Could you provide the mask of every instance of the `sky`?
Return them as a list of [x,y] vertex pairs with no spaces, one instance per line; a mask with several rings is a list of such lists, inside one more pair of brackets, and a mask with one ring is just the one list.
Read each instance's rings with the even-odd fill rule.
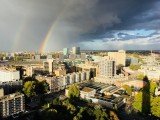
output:
[[65,47],[71,48],[73,46],[80,46],[84,50],[117,50],[121,49],[130,50],[159,50],[160,40],[160,0],[0,0],[0,51],[54,51],[61,50]]

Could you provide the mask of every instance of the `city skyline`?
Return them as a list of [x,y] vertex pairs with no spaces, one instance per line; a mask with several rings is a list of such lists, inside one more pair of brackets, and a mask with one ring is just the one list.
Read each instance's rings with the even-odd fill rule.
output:
[[35,0],[30,1],[20,0],[16,0],[12,1],[8,0],[0,0],[0,10],[1,8],[0,17],[0,31],[1,29],[0,38],[0,51],[38,51],[42,52],[44,51],[61,50],[65,47],[71,48],[73,46],[80,46],[82,50],[118,50],[122,49],[129,50],[139,49],[148,50],[158,50],[160,42],[160,27],[157,25],[160,23],[159,14],[159,9],[160,1],[156,0],[151,1],[141,0],[133,0],[129,1],[125,0],[120,1],[116,0],[115,1],[103,0],[102,1],[96,0],[73,0],[60,0],[46,0],[45,2],[42,0],[37,1]]

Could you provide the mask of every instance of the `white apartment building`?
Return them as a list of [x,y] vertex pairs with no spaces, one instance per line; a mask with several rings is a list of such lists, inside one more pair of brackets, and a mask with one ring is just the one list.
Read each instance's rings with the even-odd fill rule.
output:
[[39,80],[47,80],[45,81],[49,84],[50,90],[50,92],[54,92],[65,89],[66,87],[67,86],[75,83],[82,82],[86,80],[89,80],[89,72],[76,72],[78,73],[73,73],[67,74],[64,76],[57,77],[55,76],[51,77],[41,76],[36,76],[36,79]]
[[16,81],[20,79],[20,75],[19,71],[13,70],[0,69],[0,82],[7,82],[12,81]]
[[0,116],[5,117],[6,117],[17,114],[21,112],[24,112],[25,110],[25,103],[24,94],[19,93],[16,93],[8,95],[1,97],[0,98]]
[[99,76],[104,77],[111,78],[115,76],[116,74],[116,64],[115,60],[108,57],[107,56],[104,60],[100,61],[98,65],[99,65]]

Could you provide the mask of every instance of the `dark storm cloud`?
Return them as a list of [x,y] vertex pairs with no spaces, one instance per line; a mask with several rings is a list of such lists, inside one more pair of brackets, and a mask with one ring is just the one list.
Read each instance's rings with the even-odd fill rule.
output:
[[[158,7],[157,4],[159,4],[158,0],[96,0],[37,0],[0,0],[0,31],[1,29],[0,37],[0,41],[5,44],[0,45],[1,50],[10,50],[15,43],[16,39],[18,38],[19,47],[18,45],[15,50],[37,50],[40,48],[41,44],[52,25],[53,27],[52,34],[49,40],[49,45],[48,49],[52,50],[56,49],[60,49],[63,47],[69,47],[83,41],[93,41],[93,39],[97,39],[106,37],[110,38],[114,37],[113,33],[115,33],[111,31],[118,30],[134,29],[138,26],[144,29],[146,24],[151,21],[146,21],[152,19],[153,23],[159,23],[157,15],[159,15],[157,11]],[[154,27],[158,29],[156,24],[149,25],[146,27],[154,29]],[[144,18],[139,17],[144,13]],[[154,16],[150,13],[154,10]],[[143,23],[142,20],[146,20]],[[133,36],[128,36],[129,37],[135,37]],[[149,11],[149,13],[146,12]]]

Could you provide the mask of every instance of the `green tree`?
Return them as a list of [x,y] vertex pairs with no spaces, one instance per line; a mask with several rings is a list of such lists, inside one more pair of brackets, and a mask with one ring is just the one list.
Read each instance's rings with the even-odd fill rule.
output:
[[147,94],[152,94],[153,95],[155,91],[155,88],[159,87],[158,86],[156,82],[148,82],[143,89],[143,91],[149,93]]
[[155,88],[159,87],[157,86],[159,85],[155,82],[150,82],[150,93],[153,94],[154,94],[155,90]]
[[140,69],[140,65],[130,65],[129,68],[133,70],[137,70]]
[[95,116],[95,119],[98,120],[105,120],[109,119],[108,116],[108,114],[107,114],[105,109],[100,105],[96,105],[94,108],[94,112],[93,112]]
[[39,94],[43,94],[48,92],[49,90],[49,84],[45,81],[41,81],[37,83],[36,89],[36,93]]
[[148,113],[150,109],[150,96],[151,98],[150,94],[149,94],[145,92],[140,92],[135,96],[134,100],[133,104],[132,104],[134,108],[140,112]]
[[133,53],[133,57],[139,58],[139,55],[137,53]]
[[123,85],[122,88],[124,88],[127,92],[128,95],[132,95],[132,88],[131,87],[127,85]]
[[25,83],[22,90],[23,90],[24,94],[28,97],[35,96],[36,94],[36,82],[34,81],[29,81]]
[[154,116],[159,117],[160,117],[160,109],[159,111],[160,105],[160,97],[156,97],[152,99],[151,106],[151,112]]
[[71,85],[69,88],[68,94],[69,98],[74,98],[72,99],[76,98],[79,98],[80,94],[80,91],[78,86],[76,85]]
[[43,111],[42,114],[41,114],[39,119],[42,120],[53,120],[53,119],[58,117],[57,114],[58,114],[56,109],[48,109],[50,110]]
[[137,77],[137,79],[143,80],[145,76],[142,74],[138,74]]

